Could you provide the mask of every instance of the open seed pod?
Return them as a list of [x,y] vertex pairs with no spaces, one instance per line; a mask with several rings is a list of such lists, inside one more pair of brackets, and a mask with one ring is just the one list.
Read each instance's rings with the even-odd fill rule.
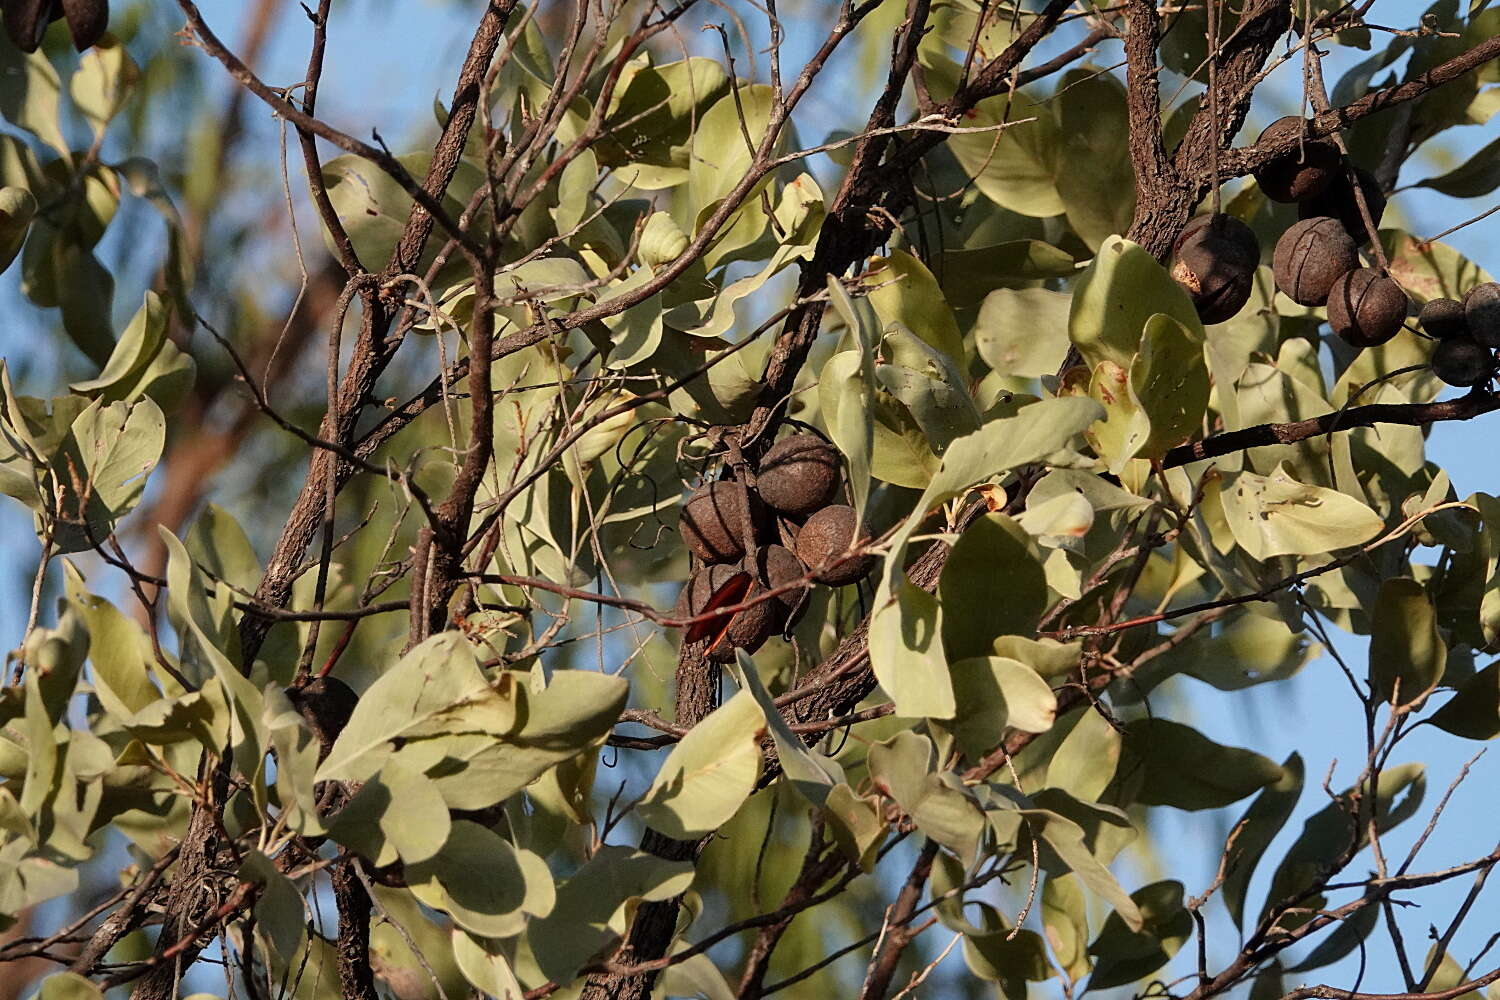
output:
[[1347,273],[1336,280],[1330,292],[1327,305],[1328,321],[1334,332],[1352,346],[1362,348],[1377,346],[1388,341],[1400,331],[1407,315],[1408,301],[1402,288],[1387,275],[1375,268],[1361,268]]
[[[795,583],[805,578],[807,569],[791,550],[781,545],[773,544],[760,547],[754,569],[756,580],[770,590]],[[809,591],[804,588],[786,591],[776,596],[771,603],[779,609],[777,620],[777,632],[785,633],[795,626],[805,612],[809,603]]]
[[772,445],[761,461],[757,476],[757,489],[765,503],[779,512],[793,516],[805,516],[825,506],[834,499],[839,486],[840,456],[838,450],[812,433],[799,433],[784,438]]
[[760,501],[742,485],[731,481],[717,481],[696,492],[683,506],[679,520],[679,528],[685,544],[706,563],[727,563],[741,558],[745,552],[745,539],[751,536],[760,515]]
[[[779,602],[773,599],[760,602],[734,614],[728,621],[727,630],[722,617],[707,625],[710,635],[720,636],[709,649],[707,655],[711,661],[724,663],[733,662],[736,648],[752,654],[778,630]],[[747,572],[741,565],[716,564],[701,568],[692,575],[680,594],[674,613],[679,618],[697,617],[709,609],[714,596],[733,580]],[[728,601],[721,601],[718,606],[743,603],[764,592],[764,588],[752,579],[744,593]]]
[[1475,286],[1468,291],[1463,300],[1465,319],[1470,334],[1481,345],[1492,348],[1500,347],[1500,283],[1487,282]]
[[1471,387],[1487,380],[1495,370],[1496,361],[1494,352],[1466,336],[1459,336],[1440,341],[1434,350],[1430,363],[1433,372],[1444,382],[1452,386]]
[[[1369,234],[1346,171],[1341,170],[1323,193],[1303,201],[1299,205],[1299,218],[1306,219],[1326,216],[1338,219],[1358,246],[1369,245]],[[1386,206],[1386,198],[1373,174],[1356,166],[1354,171],[1366,200],[1373,221],[1378,228]]]
[[[1334,180],[1339,169],[1340,152],[1336,144],[1326,139],[1303,140],[1290,154],[1271,160],[1254,172],[1257,184],[1267,197],[1279,202],[1299,202],[1322,193]],[[1306,122],[1298,116],[1287,116],[1272,123],[1260,135],[1257,142],[1292,138],[1304,131]]]
[[1292,300],[1302,305],[1316,306],[1325,304],[1335,279],[1360,266],[1355,243],[1337,220],[1329,217],[1319,217],[1301,221],[1290,226],[1276,244],[1273,256],[1273,269],[1277,287]]
[[1258,241],[1249,227],[1234,217],[1220,213],[1215,215],[1197,217],[1188,223],[1176,245],[1171,275],[1189,294],[1201,320],[1206,324],[1221,323],[1233,317],[1248,301],[1260,255]]
[[804,523],[797,538],[797,557],[810,569],[817,571],[816,577],[820,582],[833,586],[843,586],[857,581],[867,575],[874,563],[872,555],[854,556],[848,555],[855,542],[856,516],[853,508],[843,505],[830,505],[815,513]]
[[1463,305],[1460,301],[1446,298],[1431,299],[1423,305],[1419,313],[1418,321],[1424,331],[1429,335],[1440,340],[1468,336],[1469,332]]

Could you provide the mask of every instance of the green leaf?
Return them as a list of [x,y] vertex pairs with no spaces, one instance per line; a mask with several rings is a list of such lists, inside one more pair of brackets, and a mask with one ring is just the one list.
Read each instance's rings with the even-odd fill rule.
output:
[[1193,932],[1193,919],[1184,905],[1184,889],[1180,882],[1168,880],[1144,886],[1130,896],[1139,909],[1141,924],[1133,928],[1118,910],[1107,918],[1099,935],[1089,947],[1089,953],[1097,958],[1089,984],[1090,990],[1105,989],[1125,985],[1142,979],[1163,966],[1177,953]]
[[1380,903],[1374,900],[1338,923],[1331,933],[1324,937],[1304,958],[1288,968],[1288,972],[1303,973],[1337,962],[1364,944],[1375,927],[1380,915]]
[[934,744],[926,737],[908,730],[871,746],[868,757],[870,775],[876,787],[895,801],[925,835],[953,851],[968,863],[974,860],[985,824],[985,817],[977,802],[963,790],[945,781],[945,776],[934,770]]
[[479,669],[475,654],[460,632],[446,632],[433,636],[408,652],[394,667],[381,675],[359,700],[353,714],[318,771],[317,780],[364,780],[381,769],[395,741],[409,741],[443,736],[461,719],[465,728],[481,727],[497,736],[509,730],[515,718],[515,703],[509,692],[515,681],[508,673],[493,689]]
[[338,812],[328,824],[329,833],[335,840],[368,858],[378,866],[389,865],[399,860],[409,865],[428,860],[443,849],[450,833],[448,809],[442,795],[432,780],[395,759],[390,759],[377,774],[366,779],[345,807]]
[[1243,915],[1249,884],[1261,859],[1272,842],[1290,817],[1301,795],[1304,778],[1304,767],[1301,757],[1294,751],[1283,764],[1281,777],[1265,787],[1251,804],[1236,826],[1240,831],[1228,849],[1229,862],[1222,890],[1226,906],[1237,927],[1243,927]]
[[268,684],[263,694],[265,708],[263,720],[276,755],[277,768],[276,785],[278,800],[288,828],[306,837],[324,834],[325,828],[318,810],[314,778],[321,745],[283,690],[276,683]]
[[1077,878],[1073,875],[1047,876],[1043,886],[1041,913],[1047,941],[1060,968],[1070,981],[1076,983],[1089,973],[1092,965],[1087,952],[1088,936],[1087,901]]
[[983,656],[960,660],[952,664],[951,672],[957,704],[956,716],[951,727],[960,747],[971,760],[976,760],[1001,744],[1007,726],[1028,733],[1042,733],[1053,726],[1057,706],[1056,698],[1050,686],[1028,666],[1020,661],[1003,657]]
[[1418,182],[1415,186],[1432,188],[1450,197],[1461,198],[1471,198],[1483,196],[1500,186],[1500,139],[1496,139],[1470,157],[1460,166],[1440,176]]
[[142,305],[116,343],[102,372],[94,379],[71,383],[69,388],[76,393],[114,399],[131,399],[123,390],[137,388],[141,375],[155,359],[166,343],[166,332],[169,310],[159,296],[148,290]]
[[753,158],[753,150],[745,138],[757,146],[765,137],[777,98],[773,89],[765,85],[747,85],[737,81],[733,92],[720,97],[701,117],[692,139],[692,155],[688,169],[688,193],[694,207],[707,208],[728,194],[747,173]]
[[26,55],[19,51],[7,37],[0,37],[0,113],[6,121],[26,130],[45,142],[66,157],[70,147],[61,130],[60,117],[61,81],[56,71],[41,50]]
[[908,582],[902,570],[907,542],[928,510],[966,490],[970,485],[1058,451],[1101,414],[1094,401],[1073,397],[1040,401],[1022,408],[1015,416],[993,420],[974,433],[952,442],[939,468],[910,515],[894,532],[876,598],[871,631],[871,664],[877,678],[896,701],[898,715],[951,718],[953,710],[952,689],[936,641],[942,630],[938,603]]
[[48,976],[44,979],[36,996],[41,1000],[102,1000],[104,991],[83,976],[70,972],[60,972]]
[[874,445],[875,339],[864,307],[852,300],[836,277],[830,275],[827,285],[830,301],[851,334],[856,349],[836,355],[824,367],[819,379],[819,403],[829,435],[845,457],[849,484],[857,520],[862,523],[868,501]]
[[1225,515],[1236,542],[1254,559],[1263,561],[1279,555],[1308,555],[1334,552],[1367,542],[1379,533],[1385,522],[1366,505],[1343,493],[1326,488],[1298,483],[1283,466],[1268,477],[1246,472],[1226,474],[1222,494]]
[[77,109],[89,123],[96,137],[101,136],[109,123],[123,107],[140,81],[140,70],[118,39],[106,34],[93,46],[79,56],[79,66],[70,79],[69,92]]
[[693,863],[668,861],[621,845],[605,845],[559,887],[555,908],[547,916],[531,921],[527,929],[529,943],[543,976],[564,985],[573,981],[580,967],[615,944],[640,900],[664,900],[685,892],[694,879]]
[[148,637],[137,623],[126,618],[109,601],[85,592],[83,577],[71,562],[65,562],[65,585],[70,606],[81,616],[91,638],[90,648],[94,691],[104,709],[118,719],[125,720],[154,702],[161,696],[150,680],[149,666],[153,656]]
[[1218,808],[1243,799],[1283,777],[1282,768],[1271,760],[1249,750],[1220,745],[1189,726],[1163,719],[1141,719],[1127,724],[1124,744],[1127,757],[1120,765],[1120,775],[1131,777],[1136,769],[1143,771],[1137,801],[1150,805],[1165,805],[1187,810]]
[[1447,648],[1439,633],[1436,611],[1423,585],[1407,577],[1395,577],[1384,580],[1371,614],[1372,629],[1369,651],[1369,676],[1372,692],[1377,697],[1393,704],[1406,705],[1419,703],[1441,681],[1447,661]]
[[452,947],[454,958],[465,979],[483,995],[509,1000],[522,997],[525,991],[519,981],[503,947],[494,939],[475,936],[455,926],[452,932]]
[[969,129],[1001,124],[1002,120],[1014,123],[999,131],[971,132],[952,135],[946,144],[980,192],[992,202],[1024,216],[1043,218],[1064,214],[1067,207],[1057,189],[1055,180],[1063,159],[1063,140],[1049,106],[1035,100],[1020,89],[1009,94],[1004,102],[984,102],[963,121]]
[[730,820],[754,789],[762,764],[760,741],[768,728],[763,710],[751,692],[743,690],[695,726],[673,749],[636,809],[644,823],[672,839],[685,840],[711,832]]
[[[407,883],[413,894],[425,905],[449,914],[457,925],[479,936],[509,936],[522,930],[517,916],[526,898],[526,881],[515,850],[509,842],[487,828],[466,820],[454,820],[441,849],[426,860],[405,866]],[[417,823],[430,817],[416,816]]]
[[[1325,875],[1329,865],[1353,844],[1360,849],[1368,843],[1368,824],[1355,821],[1352,805],[1355,789],[1350,788],[1306,820],[1302,832],[1291,846],[1274,874],[1260,920],[1276,906],[1310,889]],[[1382,769],[1374,790],[1367,786],[1357,790],[1364,799],[1373,796],[1379,831],[1384,834],[1414,814],[1420,806],[1425,792],[1425,768],[1423,764],[1411,763]],[[1311,919],[1311,913],[1280,917],[1280,927],[1289,929]],[[1297,905],[1317,909],[1321,904],[1319,895]]]
[[1496,661],[1461,683],[1451,698],[1424,721],[1455,735],[1470,739],[1489,740],[1500,734],[1500,661]]
[[[1387,229],[1380,232],[1381,241],[1388,258],[1390,275],[1420,303],[1436,298],[1461,298],[1473,285],[1493,280],[1488,272],[1449,245],[1439,241],[1424,241],[1407,232],[1397,229]],[[1484,163],[1477,154],[1471,163]]]
[[1094,260],[1075,284],[1069,320],[1069,336],[1091,370],[1104,360],[1128,369],[1137,353],[1146,324],[1156,314],[1163,313],[1175,320],[1201,343],[1204,335],[1202,325],[1185,291],[1173,281],[1164,267],[1141,246],[1116,236],[1102,243]]
[[824,806],[832,789],[845,783],[843,769],[833,759],[807,747],[801,738],[793,732],[766,689],[752,660],[743,650],[737,650],[737,669],[731,668],[736,681],[742,689],[749,691],[760,707],[775,744],[781,769],[795,789],[813,805]]
[[1068,327],[1071,298],[1068,294],[1038,287],[1034,288],[995,290],[985,297],[972,331],[973,340],[979,356],[995,371],[1008,376],[1035,377],[1055,374],[1060,368],[1069,348]]
[[951,360],[899,325],[892,325],[882,339],[881,355],[893,362],[875,365],[879,386],[905,406],[935,452],[941,454],[955,437],[972,432],[981,424],[982,419],[967,388],[967,381]]
[[[1049,601],[1045,573],[1024,529],[1004,513],[991,513],[974,522],[955,543],[940,576],[938,595],[942,610],[943,647],[952,660],[978,656],[991,652],[995,638],[1005,634],[1031,635]],[[997,566],[1005,566],[1005,573],[994,572]]]
[[1126,457],[1161,459],[1171,448],[1188,440],[1200,431],[1209,401],[1210,388],[1208,371],[1204,358],[1202,333],[1158,312],[1147,320],[1139,349],[1130,367],[1129,390],[1136,407],[1125,452]]
[[1051,877],[1072,871],[1077,874],[1083,886],[1116,909],[1112,919],[1116,916],[1132,929],[1140,929],[1144,918],[1132,897],[1126,893],[1110,871],[1095,855],[1089,847],[1084,829],[1076,822],[1055,812],[1042,809],[1019,810],[1025,821],[1024,829],[1030,830],[1034,837],[1039,838],[1041,866]]
[[278,967],[284,967],[293,961],[305,943],[307,922],[302,895],[291,880],[278,869],[273,861],[257,850],[247,853],[237,872],[239,878],[243,881],[261,885],[263,889],[255,905],[256,935],[270,944]]
[[644,190],[656,190],[682,183],[688,176],[695,129],[702,124],[706,112],[725,94],[731,82],[720,63],[713,59],[697,57],[650,67],[644,59],[628,62],[610,102],[605,124],[605,140],[599,144],[598,153],[603,164],[617,168],[630,186]]
[[28,189],[14,186],[0,187],[0,272],[7,270],[21,249],[30,230],[31,223],[37,211],[37,201]]
[[955,365],[963,363],[965,356],[962,336],[953,314],[935,278],[922,262],[906,252],[897,250],[888,257],[872,259],[862,279],[868,290],[868,298],[884,328],[899,323]]
[[1128,118],[1124,85],[1112,75],[1088,68],[1072,69],[1060,80],[1053,103],[1062,147],[1054,176],[1055,188],[1065,204],[1069,225],[1091,249],[1097,249],[1111,236],[1129,231],[1135,210],[1135,176],[1128,152]]

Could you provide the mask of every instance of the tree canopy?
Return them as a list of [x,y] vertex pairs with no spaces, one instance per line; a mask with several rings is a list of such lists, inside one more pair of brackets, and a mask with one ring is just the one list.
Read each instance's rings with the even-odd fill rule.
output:
[[[0,360],[0,490],[34,527],[0,702],[0,981],[51,1000],[209,996],[357,1000],[1004,996],[1289,1000],[1500,999],[1487,855],[1444,857],[1427,843],[1439,827],[1490,822],[1448,804],[1464,780],[1494,783],[1493,766],[1429,775],[1412,735],[1474,746],[1500,732],[1500,498],[1460,494],[1426,445],[1461,422],[1495,420],[1500,283],[1443,238],[1474,224],[1456,205],[1500,189],[1500,140],[1428,177],[1457,136],[1494,133],[1500,107],[1500,7],[1464,4],[991,0],[470,0],[432,7],[432,37],[384,39],[408,61],[452,59],[429,117],[388,116],[365,37],[388,35],[379,4],[247,2],[239,35],[190,0],[0,0],[0,256],[22,315],[49,336]],[[1203,691],[1240,702],[1312,665],[1343,679],[1325,713],[1356,717],[1362,738],[1330,757],[1233,744],[1194,712]],[[370,100],[320,108],[325,68],[365,61]],[[1455,205],[1446,233],[1408,232],[1402,201],[1419,189]],[[276,24],[306,51],[305,76],[272,80],[262,68]]]

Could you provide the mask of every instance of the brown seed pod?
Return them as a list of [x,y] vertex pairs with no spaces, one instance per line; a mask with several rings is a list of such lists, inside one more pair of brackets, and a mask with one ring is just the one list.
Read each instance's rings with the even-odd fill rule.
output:
[[843,505],[830,505],[812,515],[804,524],[797,538],[797,557],[809,568],[817,571],[816,577],[820,582],[833,586],[841,586],[858,581],[868,573],[874,562],[874,556],[845,557],[855,542],[856,517],[853,508]]
[[[771,590],[798,582],[805,578],[807,569],[791,550],[781,545],[773,544],[759,548],[755,573],[756,581]],[[777,630],[784,633],[796,625],[808,606],[808,590],[804,588],[782,592],[771,602],[780,608],[777,624]]]
[[[1324,192],[1336,177],[1340,161],[1340,152],[1336,144],[1325,139],[1303,140],[1291,153],[1271,160],[1254,172],[1257,184],[1267,197],[1279,202],[1299,202]],[[1287,116],[1272,123],[1260,135],[1257,142],[1287,140],[1304,132],[1306,123],[1298,116]]]
[[[777,631],[780,609],[777,600],[765,600],[732,615],[722,637],[706,653],[711,661],[725,663],[733,661],[736,648],[752,654]],[[737,575],[747,571],[740,565],[716,564],[699,568],[684,586],[673,613],[680,618],[695,617],[704,613],[714,595]],[[747,594],[729,603],[737,604],[752,600],[765,589],[752,581]],[[711,624],[712,634],[717,635],[723,627],[723,619]]]
[[328,755],[334,743],[349,721],[358,702],[358,696],[345,682],[331,676],[315,677],[302,686],[285,689],[288,698],[309,726],[319,743],[319,763]]
[[62,17],[62,9],[55,7],[54,0],[5,0],[0,6],[6,34],[17,48],[26,53],[34,52],[39,46],[49,23]]
[[1447,339],[1438,343],[1432,355],[1430,365],[1435,374],[1444,382],[1452,386],[1470,387],[1486,381],[1495,370],[1496,362],[1494,352],[1465,335]]
[[81,52],[97,43],[108,28],[109,12],[107,0],[59,0],[62,13],[66,18],[70,34],[76,49]]
[[781,439],[767,451],[761,462],[757,477],[757,489],[765,503],[779,512],[794,516],[804,516],[825,506],[833,500],[839,485],[840,457],[838,450],[812,433],[799,433]]
[[679,521],[679,528],[686,545],[706,563],[725,563],[739,559],[745,552],[744,540],[752,533],[759,516],[759,500],[741,484],[729,481],[718,481],[696,492],[683,507]]
[[1487,282],[1475,286],[1466,293],[1463,302],[1466,323],[1471,334],[1480,345],[1492,348],[1500,347],[1500,283]]
[[1215,215],[1200,216],[1190,221],[1177,242],[1171,275],[1189,294],[1201,320],[1206,324],[1221,323],[1233,317],[1247,302],[1252,290],[1254,275],[1260,256],[1258,241],[1249,227],[1234,217],[1220,213]]
[[1418,319],[1423,330],[1432,337],[1442,340],[1469,335],[1463,304],[1457,300],[1445,298],[1431,299],[1421,307]]
[[1352,346],[1362,348],[1377,346],[1388,341],[1399,332],[1407,315],[1408,301],[1404,292],[1394,280],[1376,268],[1361,268],[1347,273],[1336,280],[1329,296],[1327,306],[1328,321],[1334,332]]
[[1277,288],[1300,305],[1315,306],[1326,304],[1329,291],[1337,278],[1360,266],[1355,244],[1337,220],[1329,217],[1319,217],[1301,221],[1290,226],[1278,241],[1273,254],[1273,268]]
[[[1327,216],[1338,219],[1358,246],[1366,246],[1369,242],[1369,234],[1351,184],[1345,171],[1340,170],[1334,180],[1322,194],[1307,199],[1299,204],[1299,218],[1304,219]],[[1373,221],[1378,229],[1386,205],[1386,199],[1376,178],[1363,168],[1355,167],[1354,171],[1368,206]]]

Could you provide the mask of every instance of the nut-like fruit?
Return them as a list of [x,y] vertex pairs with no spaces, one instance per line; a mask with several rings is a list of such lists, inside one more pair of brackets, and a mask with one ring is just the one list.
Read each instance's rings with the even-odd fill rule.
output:
[[1494,371],[1496,363],[1494,352],[1466,336],[1460,336],[1441,341],[1436,347],[1431,358],[1431,368],[1443,382],[1453,386],[1470,387],[1487,380]]
[[1394,280],[1376,268],[1361,268],[1347,273],[1336,280],[1328,298],[1327,311],[1330,327],[1345,341],[1358,348],[1374,347],[1387,342],[1399,332],[1407,315],[1408,301],[1404,292]]
[[81,52],[97,43],[107,29],[109,16],[108,0],[59,0],[59,4],[68,24],[69,31],[77,51]]
[[[1271,160],[1255,172],[1256,182],[1267,197],[1279,202],[1298,202],[1317,195],[1327,189],[1336,176],[1340,161],[1340,152],[1335,144],[1325,139],[1303,140],[1290,154]],[[1305,127],[1305,121],[1295,115],[1276,120],[1262,132],[1257,142],[1274,141],[1299,135]]]
[[1441,340],[1468,335],[1468,328],[1462,303],[1457,300],[1445,298],[1431,299],[1423,305],[1419,313],[1419,322],[1422,328],[1428,335]]
[[49,23],[62,17],[62,10],[55,5],[54,0],[5,0],[2,6],[4,26],[7,34],[14,45],[23,52],[32,53],[38,48]]
[[315,677],[304,685],[287,689],[286,694],[298,712],[308,724],[319,743],[319,763],[325,758],[350,719],[358,702],[358,695],[342,680],[329,676]]
[[816,571],[816,579],[831,586],[841,586],[858,581],[868,573],[874,562],[873,555],[855,556],[848,555],[855,542],[856,516],[853,508],[843,505],[831,505],[813,514],[804,524],[797,538],[797,557],[809,568]]
[[1336,219],[1327,216],[1300,221],[1290,226],[1278,241],[1273,254],[1273,268],[1277,287],[1294,301],[1302,305],[1314,306],[1326,304],[1329,291],[1337,278],[1360,266],[1354,242]]
[[[1347,174],[1341,170],[1326,190],[1321,194],[1301,202],[1299,206],[1299,218],[1304,219],[1326,216],[1338,219],[1358,246],[1369,245],[1369,233]],[[1386,205],[1386,199],[1376,178],[1363,168],[1355,167],[1354,171],[1370,212],[1372,220],[1378,229]]]
[[[766,600],[752,605],[730,617],[728,627],[707,652],[709,659],[716,662],[732,662],[737,648],[752,654],[769,638],[776,633],[780,611],[777,600]],[[705,612],[713,596],[736,576],[746,572],[742,565],[716,564],[700,568],[683,587],[674,612],[680,618],[695,617]],[[752,600],[764,590],[753,579],[746,594],[730,603],[737,604]],[[711,625],[713,634],[717,635],[723,627],[723,618]]]
[[[806,568],[791,550],[779,544],[760,546],[755,571],[756,580],[771,590],[795,583],[804,579],[807,573]],[[772,603],[779,607],[778,630],[784,633],[796,625],[808,606],[808,589],[801,588],[786,591],[778,595]]]
[[1237,218],[1220,213],[1196,218],[1188,223],[1177,243],[1171,272],[1173,279],[1187,291],[1202,321],[1207,324],[1220,323],[1232,318],[1247,302],[1252,290],[1255,271],[1260,259],[1259,245],[1251,229]]
[[717,481],[695,493],[683,507],[678,526],[686,545],[706,563],[724,563],[739,559],[745,552],[745,540],[753,530],[757,515],[758,500],[741,484],[729,481]]
[[1493,348],[1500,347],[1500,285],[1495,282],[1488,282],[1473,286],[1465,296],[1463,302],[1466,323],[1471,334],[1480,345]]
[[833,500],[839,485],[840,455],[836,449],[814,434],[802,433],[789,436],[775,443],[763,457],[757,476],[757,489],[765,503],[780,512],[794,516],[805,516],[825,506]]

